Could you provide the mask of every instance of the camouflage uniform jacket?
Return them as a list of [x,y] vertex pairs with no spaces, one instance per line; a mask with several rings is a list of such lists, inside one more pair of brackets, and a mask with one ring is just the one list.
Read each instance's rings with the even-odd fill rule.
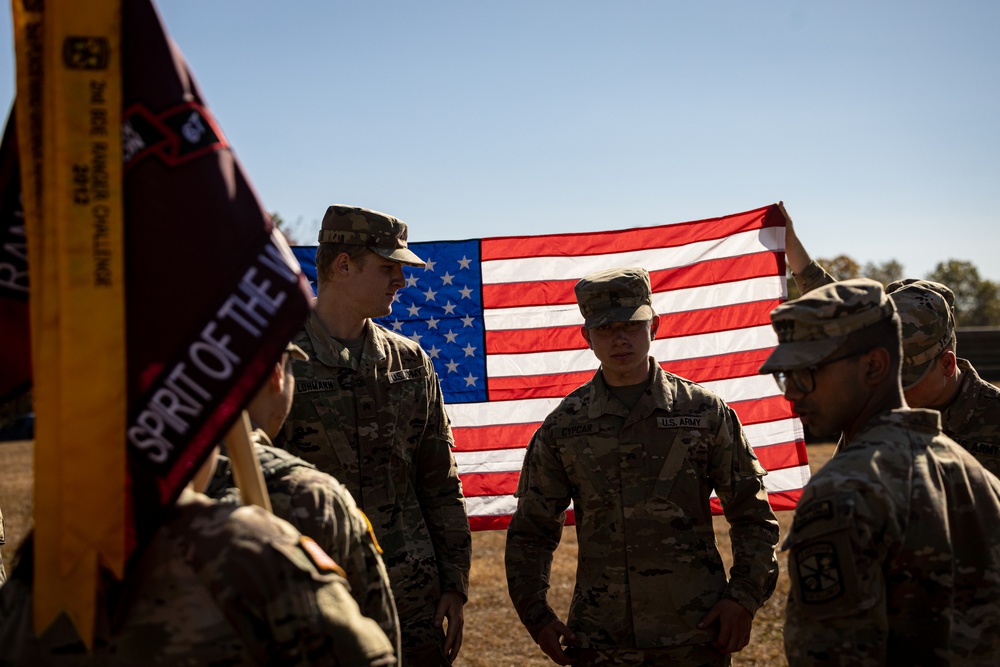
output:
[[[299,532],[312,538],[343,568],[354,598],[363,614],[377,622],[399,651],[399,625],[388,576],[367,519],[344,486],[331,476],[283,450],[270,446],[270,441],[263,431],[257,430],[252,434],[274,514],[291,523]],[[228,458],[220,456],[215,475],[207,492],[210,497],[233,504],[241,504],[239,489],[235,487]]]
[[388,571],[400,620],[404,646],[417,642],[413,632],[431,625],[437,604],[444,591],[455,591],[467,597],[471,552],[471,536],[461,485],[451,448],[453,440],[438,380],[431,361],[416,343],[368,321],[365,330],[366,339],[359,364],[343,346],[329,336],[314,312],[294,340],[310,357],[310,362],[293,361],[296,385],[293,407],[275,443],[332,475],[345,485],[372,523]]
[[940,432],[938,412],[903,408],[876,416],[809,481],[798,504],[792,528],[782,547],[789,555],[791,582],[784,634],[786,652],[791,667],[802,665],[1000,665],[1000,486],[1000,482],[963,449]]
[[943,431],[966,449],[990,471],[1000,478],[1000,389],[982,379],[968,361],[960,358],[957,363],[963,374],[959,390],[954,400],[941,410]]
[[177,503],[176,510],[129,569],[125,582],[104,586],[93,651],[89,655],[64,614],[37,640],[31,631],[31,578],[15,569],[9,582],[0,589],[0,665],[118,665],[163,664],[232,665],[236,664],[374,666],[394,665],[392,646],[375,622],[362,616],[332,562],[287,523],[255,507],[237,507],[218,503],[186,489]]
[[[715,630],[698,630],[696,624],[723,596],[734,599],[753,614],[773,592],[777,576],[776,545],[779,531],[761,480],[765,473],[748,444],[736,415],[719,397],[696,384],[665,372],[652,359],[655,369],[646,392],[631,411],[611,395],[600,370],[592,380],[567,396],[542,424],[529,444],[517,489],[518,505],[508,529],[505,559],[510,596],[521,619],[533,637],[556,616],[546,600],[553,551],[559,543],[566,507],[573,502],[579,550],[576,585],[567,623],[583,648],[651,649],[712,641]],[[734,560],[728,582],[715,541],[709,495],[715,490],[731,527]]]

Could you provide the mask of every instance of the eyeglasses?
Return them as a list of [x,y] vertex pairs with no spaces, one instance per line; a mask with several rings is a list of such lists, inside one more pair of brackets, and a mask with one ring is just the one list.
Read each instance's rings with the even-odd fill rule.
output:
[[853,352],[807,367],[785,371],[779,371],[772,374],[782,394],[785,394],[790,383],[794,385],[797,390],[803,394],[808,394],[815,390],[815,371],[825,366],[839,361],[868,353],[872,348]]

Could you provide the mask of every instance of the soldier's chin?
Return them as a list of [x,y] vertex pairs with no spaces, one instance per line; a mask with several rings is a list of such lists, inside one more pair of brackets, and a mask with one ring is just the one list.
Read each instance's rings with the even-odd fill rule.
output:
[[833,433],[830,429],[821,427],[811,424],[803,424],[806,442],[815,443],[820,443],[830,441],[839,438],[840,433]]

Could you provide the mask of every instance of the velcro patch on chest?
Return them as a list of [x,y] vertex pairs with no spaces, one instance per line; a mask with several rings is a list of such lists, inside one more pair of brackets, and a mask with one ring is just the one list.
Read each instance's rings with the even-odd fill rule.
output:
[[687,428],[702,429],[706,427],[705,418],[700,416],[671,416],[669,417],[657,417],[657,424],[658,428]]
[[595,423],[590,423],[580,424],[576,424],[556,429],[555,438],[561,438],[572,437],[592,434],[597,432]]
[[426,371],[425,367],[422,366],[410,369],[402,369],[394,371],[388,373],[388,379],[390,384],[421,378],[426,376]]
[[340,384],[338,381],[330,379],[314,380],[305,379],[301,380],[296,379],[295,394],[325,391],[330,391],[335,389],[339,389]]
[[966,439],[962,439],[952,436],[955,441],[966,449],[975,456],[985,455],[984,456],[996,457],[1000,456],[1000,445],[983,442],[979,442]]
[[312,539],[306,536],[300,536],[300,545],[310,560],[320,572],[333,572],[345,578],[346,578],[346,572]]

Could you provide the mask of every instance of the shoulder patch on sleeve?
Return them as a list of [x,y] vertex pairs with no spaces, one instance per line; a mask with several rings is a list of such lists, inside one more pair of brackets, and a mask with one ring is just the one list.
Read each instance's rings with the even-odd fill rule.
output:
[[319,571],[324,572],[332,572],[346,578],[346,573],[312,538],[302,535],[299,542],[302,549]]
[[798,579],[800,600],[803,605],[810,605],[830,603],[845,594],[844,574],[836,546],[832,541],[814,541],[803,547],[794,554],[794,565]]
[[798,612],[802,617],[817,620],[839,617],[873,607],[884,590],[877,583],[880,579],[880,564],[864,556],[852,535],[853,513],[848,497],[816,499],[797,509],[792,529],[782,549],[789,550],[788,568],[791,581],[790,592],[799,604]]

